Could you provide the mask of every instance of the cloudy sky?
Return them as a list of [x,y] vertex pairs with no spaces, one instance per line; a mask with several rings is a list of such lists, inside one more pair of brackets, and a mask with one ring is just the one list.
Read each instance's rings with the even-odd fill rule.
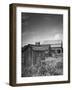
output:
[[27,44],[35,44],[35,42],[39,42],[39,40],[42,44],[43,43],[49,40],[62,40],[63,38],[63,15],[53,14],[42,14],[28,13],[22,13],[21,16],[21,20],[22,24],[21,22],[22,27],[22,31],[21,38],[22,46],[26,45]]

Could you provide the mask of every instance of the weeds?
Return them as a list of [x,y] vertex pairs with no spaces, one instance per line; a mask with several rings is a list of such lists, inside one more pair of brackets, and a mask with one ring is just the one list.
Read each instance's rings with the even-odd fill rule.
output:
[[63,75],[63,61],[61,57],[59,58],[58,58],[55,60],[51,60],[43,62],[40,62],[33,66],[31,66],[27,68],[27,67],[23,69],[22,77],[29,77],[42,76],[48,76],[59,75]]

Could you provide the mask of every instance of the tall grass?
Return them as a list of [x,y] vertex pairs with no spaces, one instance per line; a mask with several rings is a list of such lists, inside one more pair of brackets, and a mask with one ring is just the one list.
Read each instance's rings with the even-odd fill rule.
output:
[[[50,60],[42,62],[39,62],[33,66],[31,66],[27,68],[27,67],[23,69],[23,75],[21,76],[25,77],[29,77],[42,76],[48,76],[59,75],[63,75],[63,61],[62,57],[58,57],[60,58],[54,58],[54,60]],[[50,57],[50,59],[51,59],[51,58]]]

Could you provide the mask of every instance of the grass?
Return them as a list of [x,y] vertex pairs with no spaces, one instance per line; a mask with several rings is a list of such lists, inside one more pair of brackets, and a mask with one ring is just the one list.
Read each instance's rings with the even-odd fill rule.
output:
[[59,75],[63,75],[63,57],[59,56],[61,57],[54,57],[56,58],[52,57],[49,57],[44,60],[39,60],[42,62],[39,62],[33,66],[31,66],[27,68],[27,67],[23,69],[23,71],[22,76],[25,77],[30,77],[43,76],[50,76]]

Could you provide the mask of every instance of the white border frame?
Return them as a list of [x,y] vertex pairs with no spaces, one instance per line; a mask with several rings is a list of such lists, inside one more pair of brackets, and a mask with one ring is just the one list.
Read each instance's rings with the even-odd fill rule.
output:
[[[48,8],[43,9],[45,8],[38,8],[24,7],[17,7],[16,10],[16,23],[17,21],[16,26],[16,32],[17,30],[16,37],[16,41],[17,39],[16,44],[16,83],[32,83],[36,82],[34,83],[39,82],[47,82],[62,81],[67,81],[68,79],[68,10],[62,9],[54,9],[50,8],[52,9]],[[21,77],[21,12],[32,13],[41,13],[45,14],[43,13],[48,14],[63,14],[63,51],[64,49],[63,58],[63,73],[65,74],[58,76],[50,76],[36,77],[23,77],[25,78]]]

